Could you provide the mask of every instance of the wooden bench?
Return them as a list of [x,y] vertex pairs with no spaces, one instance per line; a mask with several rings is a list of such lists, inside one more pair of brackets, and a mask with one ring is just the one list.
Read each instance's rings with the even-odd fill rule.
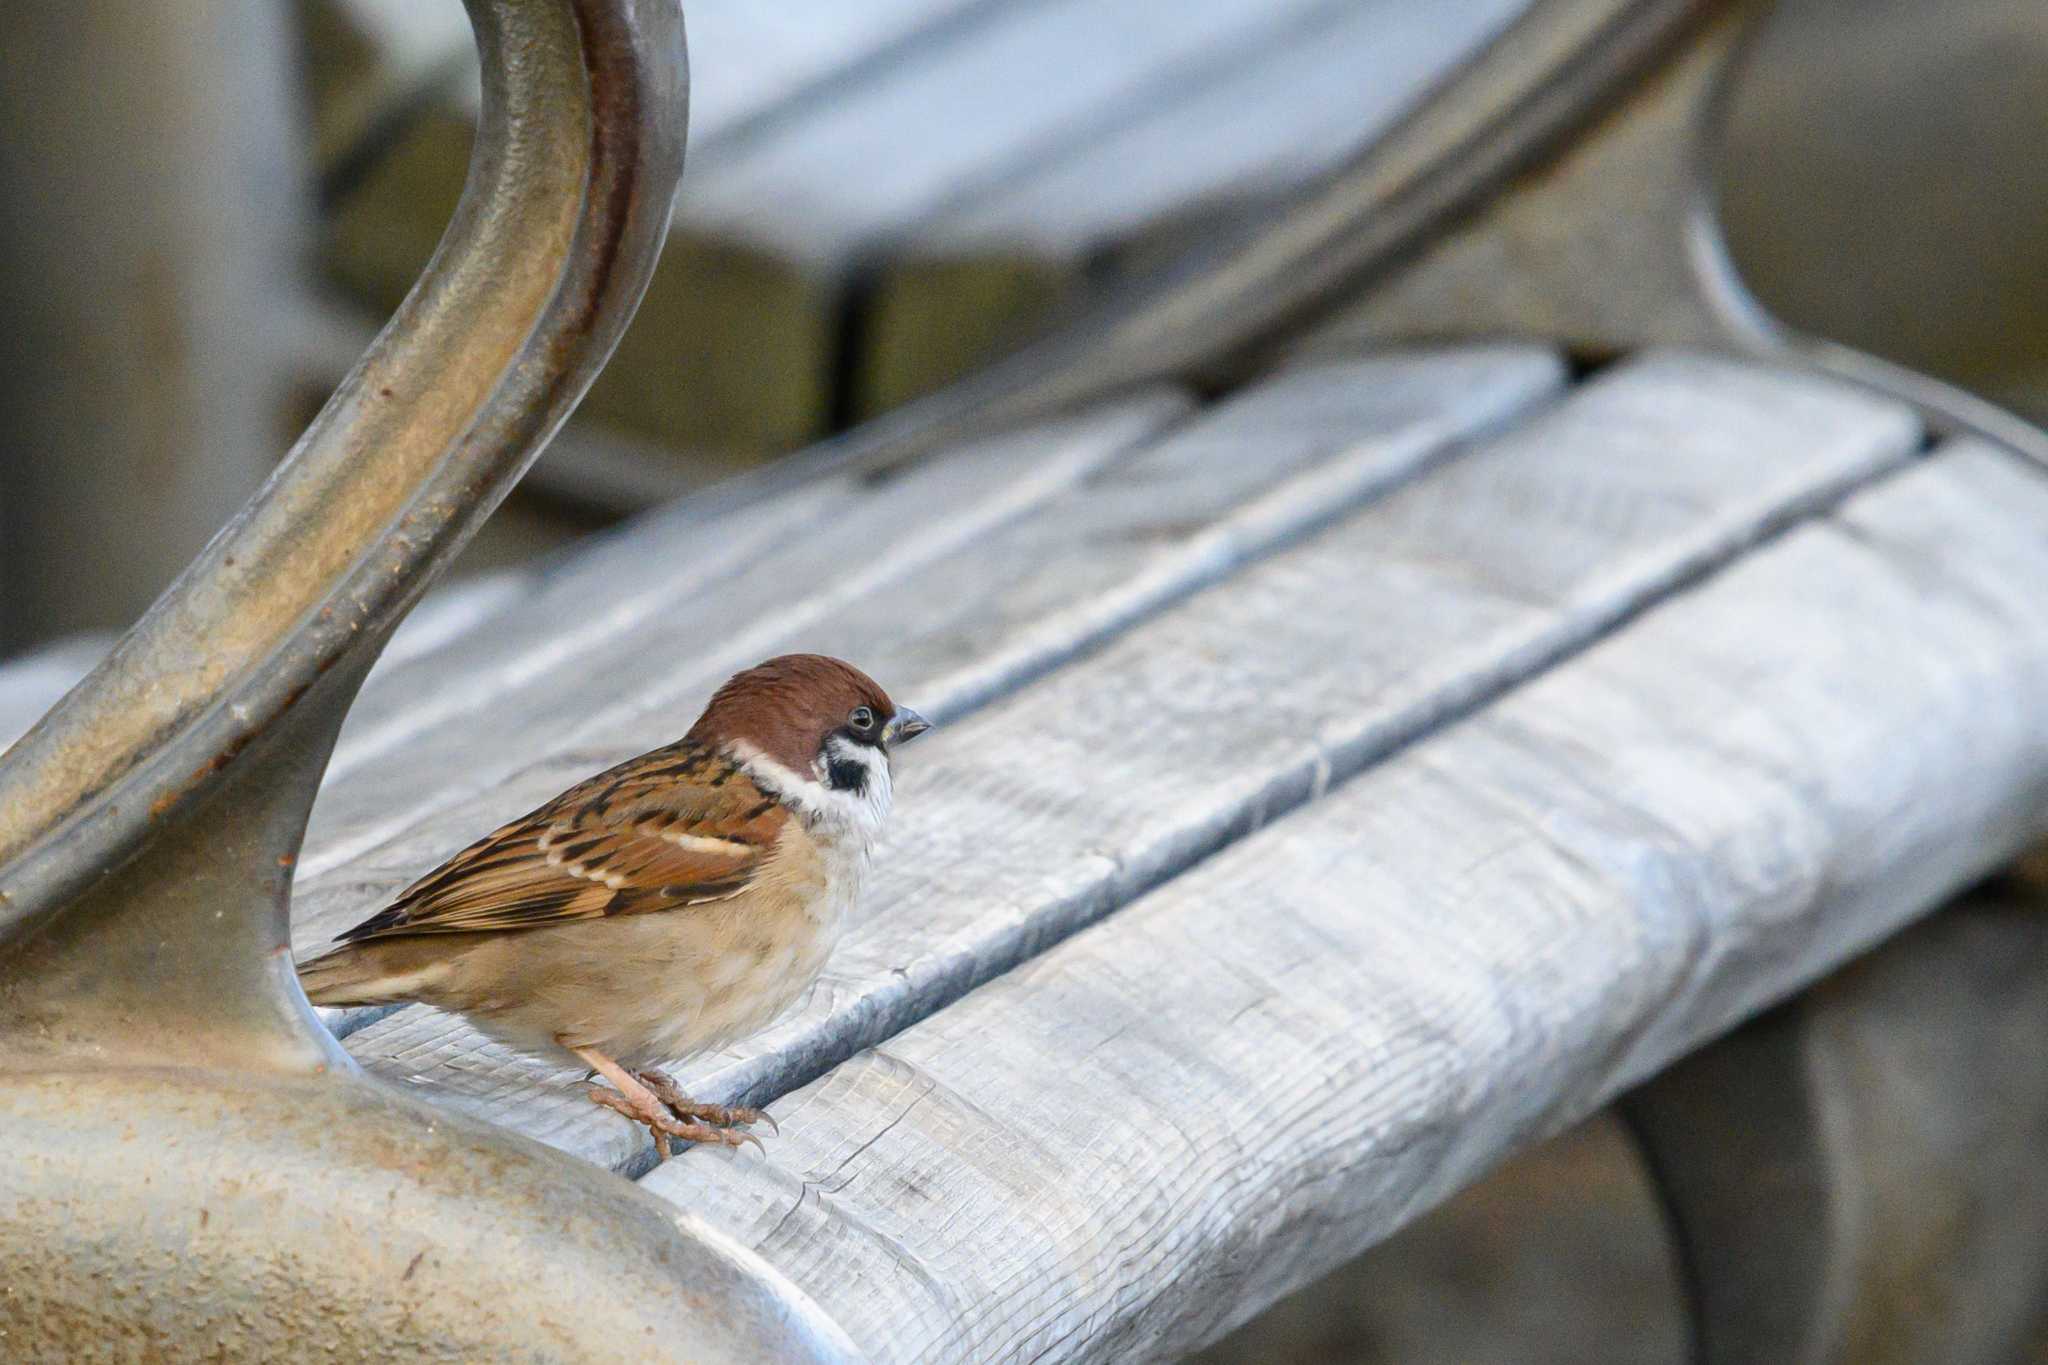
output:
[[[921,452],[889,447],[905,426],[817,454],[781,492],[663,510],[431,619],[362,686],[298,846],[298,814],[365,649],[458,530],[463,504],[434,479],[500,487],[588,358],[575,300],[489,321],[529,407],[471,375],[500,446],[432,404],[449,452],[413,465],[375,543],[266,638],[221,634],[235,667],[215,691],[173,668],[120,710],[136,659],[183,658],[182,614],[267,605],[222,570],[295,528],[270,500],[0,774],[0,1034],[34,1065],[1,1062],[0,1170],[1,1221],[0,1262],[34,1290],[121,1275],[124,1227],[172,1227],[187,1252],[158,1262],[138,1302],[196,1266],[218,1298],[171,1298],[194,1324],[311,1242],[223,1251],[163,1212],[224,1199],[223,1239],[275,1204],[323,1240],[231,1340],[264,1344],[272,1315],[367,1344],[456,1340],[733,1358],[1129,1359],[1197,1349],[1574,1120],[1624,1098],[1678,1218],[1706,1360],[1827,1358],[1889,1282],[1879,1236],[1938,1225],[1896,1201],[1899,1174],[1832,1153],[1823,1106],[1852,1089],[1864,1114],[1979,1094],[1972,1068],[1915,1061],[1816,1078],[1799,1018],[1833,1026],[1900,978],[1872,971],[1799,996],[2048,833],[2048,471],[1941,393],[1855,366],[1642,342],[1705,327],[1703,309],[1615,308],[1612,359],[1537,340],[1385,344],[1386,331],[1451,297],[1452,332],[1482,333],[1456,284],[1586,159],[1505,187],[1500,216],[1448,231],[1328,333],[1211,368],[1173,362],[962,440],[940,403]],[[280,975],[287,880],[293,943],[309,951],[466,840],[606,763],[673,737],[727,672],[795,646],[852,656],[941,727],[902,760],[897,818],[860,917],[811,998],[763,1034],[679,1070],[697,1096],[765,1105],[781,1126],[760,1152],[692,1150],[656,1167],[642,1131],[589,1102],[578,1075],[535,1066],[424,1007],[323,1013],[364,1087]],[[658,130],[666,61],[600,45],[614,98],[589,113]],[[145,758],[96,788],[69,767],[85,740],[132,725]],[[1923,979],[1951,1038],[2003,998],[1943,969]],[[512,83],[517,107],[576,100],[582,69],[536,62]],[[110,1096],[151,1119],[81,1171]],[[2006,1093],[2013,1126],[1979,1145],[2010,1159],[2048,1100]],[[498,6],[569,52],[565,5]],[[587,5],[578,21],[666,29],[657,7]],[[1565,273],[1546,301],[1583,320],[1611,281],[1574,293]],[[1593,164],[1644,125],[1623,119],[1572,148]],[[70,794],[86,818],[42,832],[33,802]],[[279,486],[297,497],[342,466],[305,457]],[[653,222],[635,222],[619,271],[649,270]],[[1972,1299],[1922,1311],[1935,1344]],[[597,223],[643,196],[584,194]],[[336,411],[374,423],[359,376]],[[669,147],[642,148],[656,195]],[[319,551],[359,544],[321,520]],[[1956,962],[1906,936],[1913,962]],[[1770,1131],[1719,1149],[1735,1122]]]
[[[1572,1120],[1860,948],[2019,846],[2047,740],[2023,701],[2048,667],[2048,616],[2038,602],[2040,474],[1968,443],[1928,451],[1909,413],[1827,382],[1684,354],[1649,354],[1577,382],[1541,348],[1501,346],[1314,360],[1209,405],[1168,389],[928,463],[872,489],[830,484],[736,518],[713,553],[655,523],[558,566],[437,648],[396,649],[366,687],[324,790],[302,861],[295,939],[309,949],[478,830],[674,730],[736,659],[800,644],[854,650],[945,725],[904,762],[902,815],[864,921],[811,1002],[771,1033],[683,1073],[701,1094],[768,1104],[785,1130],[766,1155],[698,1152],[651,1172],[644,1134],[584,1100],[579,1076],[536,1068],[428,1009],[331,1018],[370,1073],[631,1175],[769,1256],[880,1357],[1023,1355],[1072,1330],[1060,1354],[1186,1349],[1389,1232],[1509,1151]],[[849,582],[843,556],[878,541],[909,505],[929,527]],[[1247,1261],[1268,1267],[1254,1285],[1204,1280]],[[591,619],[592,593],[624,580],[606,617]],[[1928,810],[1930,788],[1974,797]]]
[[[797,645],[853,652],[942,725],[902,766],[900,811],[863,918],[808,1004],[768,1033],[680,1073],[692,1093],[767,1105],[783,1127],[765,1154],[696,1152],[651,1172],[644,1133],[585,1099],[580,1076],[537,1068],[424,1007],[332,1021],[370,1073],[628,1174],[763,1253],[878,1358],[1115,1357],[1189,1349],[1391,1231],[1520,1145],[1560,1128],[1862,948],[2018,850],[2036,823],[2048,725],[2026,701],[2048,678],[2046,478],[1998,451],[1958,442],[1928,450],[1911,412],[1830,382],[1681,353],[1644,355],[1577,382],[1540,349],[1496,346],[1306,363],[1208,406],[1166,390],[927,464],[868,491],[831,485],[755,509],[707,559],[651,525],[566,564],[490,627],[401,666],[368,690],[314,818],[294,932],[308,949],[466,840],[589,770],[671,736],[736,661]],[[912,507],[918,530],[848,571]],[[593,591],[630,582],[595,619]]]

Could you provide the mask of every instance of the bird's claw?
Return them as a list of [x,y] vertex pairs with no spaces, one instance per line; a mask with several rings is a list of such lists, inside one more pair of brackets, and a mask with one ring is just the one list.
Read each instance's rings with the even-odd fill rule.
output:
[[637,1072],[638,1078],[677,1118],[687,1121],[697,1121],[721,1128],[745,1127],[766,1121],[775,1135],[780,1136],[779,1125],[771,1115],[758,1108],[700,1103],[689,1099],[667,1074],[659,1071]]
[[[739,1130],[729,1123],[700,1122],[664,1107],[642,1106],[632,1097],[610,1088],[594,1086],[587,1092],[593,1102],[647,1127],[654,1140],[659,1156],[665,1161],[671,1154],[670,1138],[734,1147],[750,1142],[765,1155],[765,1148],[756,1135]],[[734,1109],[727,1112],[742,1115],[753,1111]],[[699,1106],[704,1109],[719,1110],[718,1106]]]

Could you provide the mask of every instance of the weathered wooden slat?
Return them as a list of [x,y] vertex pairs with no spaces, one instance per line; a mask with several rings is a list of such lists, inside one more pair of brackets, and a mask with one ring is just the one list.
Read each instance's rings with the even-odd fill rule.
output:
[[967,23],[1002,0],[865,0],[857,5],[838,0],[786,0],[770,6],[755,0],[697,1],[689,11],[692,77],[691,137],[694,151],[710,151],[765,119],[786,117],[809,104],[830,98],[835,87],[874,63],[906,60],[922,45],[943,40],[953,27]]
[[[474,822],[469,838],[538,802],[500,780],[551,752],[572,769],[606,766],[588,756],[596,731],[623,715],[648,716],[637,728],[640,750],[676,738],[694,716],[668,709],[707,675],[711,684],[773,652],[777,642],[816,630],[851,598],[885,596],[894,585],[1037,506],[1188,410],[1186,399],[1163,389],[1024,436],[997,438],[876,487],[835,480],[719,523],[664,537],[658,524],[609,539],[533,593],[517,616],[394,677],[376,696],[366,696],[314,811],[300,878],[316,877],[418,825],[424,816],[473,797],[456,818]],[[301,926],[333,932],[317,881],[301,888]],[[561,787],[559,763],[539,777]],[[352,892],[344,918],[361,903]],[[440,847],[445,856],[467,838]]]
[[892,240],[867,295],[855,407],[878,412],[964,372],[1009,340],[1048,303],[1095,289],[1104,258],[1161,234],[1184,241],[1226,213],[1288,193],[1377,138],[1460,62],[1527,8],[1526,0],[1487,0],[1447,7],[1414,5],[1406,0],[1339,0],[1306,8],[1252,42],[1235,46],[1206,78],[1186,80],[1113,128],[961,197]]
[[[691,61],[690,139],[693,152],[711,146],[762,118],[829,91],[831,84],[881,57],[914,53],[917,43],[943,35],[949,25],[1000,0],[868,0],[853,6],[838,0],[786,0],[771,6],[752,0],[695,0],[688,14]],[[418,0],[300,0],[314,38],[339,53],[316,48],[313,59],[347,57],[347,65],[314,91],[319,137],[322,163],[357,152],[354,141],[456,67],[468,67],[468,79],[444,98],[473,119],[476,99],[475,58],[468,25],[459,5],[420,4]]]
[[[708,142],[696,153],[664,258],[634,326],[585,405],[598,418],[689,449],[777,451],[823,433],[840,398],[837,377],[848,357],[847,313],[861,268],[890,238],[960,194],[1121,122],[1305,8],[1335,0],[1187,0],[1166,24],[1146,0],[1016,0],[984,6],[938,33],[921,35],[889,60],[737,138]],[[1018,302],[984,297],[979,305],[1008,314]],[[691,360],[678,384],[677,353],[687,347]]]
[[527,597],[535,587],[534,574],[510,569],[481,574],[430,592],[397,628],[366,682],[365,689],[373,695],[384,691],[384,676],[408,662],[437,652]]
[[[723,675],[780,648],[819,647],[854,657],[943,718],[1046,668],[1121,622],[1408,473],[1452,443],[1555,391],[1562,378],[1556,358],[1534,347],[1497,347],[1348,362],[1260,387],[1140,448],[1184,407],[1160,398],[952,456],[867,493],[838,481],[747,513],[671,538],[658,519],[600,544],[554,577],[520,612],[366,694],[335,762],[299,867],[298,940],[306,948],[474,836],[595,768],[674,738]],[[897,554],[892,575],[849,584],[844,563],[866,563],[906,522],[940,524]],[[1094,509],[1098,499],[1115,499],[1122,521]],[[1268,483],[1267,496],[1240,508],[1242,495]],[[1015,520],[998,535],[981,534],[1005,515]],[[1099,475],[1080,488],[1072,481],[1088,467]],[[400,765],[425,785],[403,786]]]
[[[952,556],[821,612],[798,587],[821,572],[815,563],[761,561],[745,595],[706,591],[668,625],[684,638],[721,639],[759,603],[797,605],[789,638],[759,645],[759,654],[801,645],[855,657],[937,717],[954,716],[1051,666],[1143,611],[1182,594],[1412,472],[1454,443],[1554,392],[1563,375],[1554,356],[1530,347],[1481,348],[1356,361],[1254,388],[996,536],[971,537]],[[309,840],[296,901],[295,939],[305,952],[492,824],[537,804],[580,776],[675,736],[727,670],[752,659],[715,660],[652,674],[629,656],[617,672],[634,690],[609,718],[592,718],[584,706],[593,687],[619,683],[581,653],[575,665],[519,700],[521,722],[507,726],[504,702],[460,701],[477,714],[435,736],[444,756],[420,769],[433,789],[498,762],[527,764],[479,795],[433,815],[396,811],[384,763],[355,778],[377,829],[403,829],[404,835],[378,847],[376,833],[339,822]],[[536,1080],[531,1067],[501,1054],[469,1055],[481,1045],[465,1026],[419,1010],[357,1045],[403,1052],[394,1073],[418,1074],[424,1045],[448,1058],[441,1070],[509,1105]],[[489,672],[457,659],[440,680],[418,676],[394,695],[419,699]],[[555,752],[547,754],[534,727],[567,727]],[[330,1017],[345,1034],[381,1011]],[[546,640],[549,616],[526,614]],[[855,524],[852,539],[870,542],[877,532]],[[584,565],[577,574],[601,579],[601,566]]]
[[1213,82],[1189,82],[1105,136],[994,183],[921,224],[899,249],[923,254],[1009,247],[1069,259],[1216,197],[1260,197],[1289,189],[1326,168],[1394,122],[1448,70],[1526,9],[1526,0],[1482,0],[1446,14],[1391,0],[1346,1],[1307,9],[1260,47],[1238,51]]
[[[1043,948],[1477,698],[1490,695],[1596,634],[1656,593],[1728,555],[1766,528],[1899,460],[1916,444],[1917,426],[1905,411],[1832,385],[1676,355],[1630,364],[1462,458],[1436,467],[1342,522],[1170,608],[1019,693],[942,731],[905,757],[898,818],[864,920],[852,929],[816,995],[787,1020],[730,1054],[696,1059],[684,1082],[704,1095],[772,1096],[898,1029]],[[644,1155],[645,1140],[615,1116],[591,1106],[570,1074],[549,1077],[431,1012],[415,1009],[368,1026],[348,1041],[375,1073],[430,1086],[439,1097],[596,1160],[617,1163]]]
[[1169,1356],[1197,1345],[1384,1236],[1490,1167],[1894,929],[2018,850],[2048,822],[2048,481],[1992,449],[1963,446],[1890,480],[1646,615],[1594,648],[772,1107],[782,1129],[763,1157],[692,1151],[644,1183],[751,1244],[807,1290],[878,1360],[1136,1359]]

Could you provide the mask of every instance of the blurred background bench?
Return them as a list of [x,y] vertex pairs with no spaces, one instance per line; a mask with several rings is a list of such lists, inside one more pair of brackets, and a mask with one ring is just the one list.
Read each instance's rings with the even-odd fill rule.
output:
[[[1179,9],[1170,24],[1143,1],[895,0],[873,5],[719,3],[693,10],[692,181],[633,336],[592,391],[584,415],[691,460],[760,461],[971,370],[1061,300],[1103,288],[1120,258],[1163,251],[1166,237],[1198,235],[1218,217],[1291,192],[1409,110],[1433,84],[1523,8],[1526,0],[1482,0],[1436,11],[1377,0],[1208,0]],[[326,27],[352,32],[353,60],[322,83],[331,123],[353,108],[360,133],[332,132],[325,259],[352,299],[386,310],[410,287],[447,220],[466,172],[476,96],[471,43],[445,9],[357,0],[325,0]]]
[[[606,522],[780,455],[928,390],[1256,221],[1409,116],[1528,12],[1529,0],[1474,0],[1449,6],[1213,0],[1165,30],[1144,5],[895,0],[854,6],[701,5],[693,14],[692,180],[646,306],[580,414],[466,558],[462,573],[517,566]],[[8,44],[20,56],[5,111],[26,154],[0,165],[13,198],[49,209],[9,221],[9,414],[21,441],[9,498],[0,647],[15,653],[66,633],[124,626],[248,494],[424,264],[461,188],[475,106],[475,59],[456,0],[208,0],[159,15],[100,0],[57,17],[24,11]],[[2043,418],[2039,223],[2048,174],[2029,153],[2028,111],[2048,50],[2031,7],[2012,0],[1964,0],[1945,8],[1792,0],[1755,41],[1726,118],[1712,194],[1743,280],[1779,317]],[[1565,18],[1593,29],[1634,7],[1581,0]],[[53,569],[69,546],[118,540],[125,552]],[[1584,262],[1633,279],[1602,239]],[[135,468],[151,469],[146,508],[129,494]]]

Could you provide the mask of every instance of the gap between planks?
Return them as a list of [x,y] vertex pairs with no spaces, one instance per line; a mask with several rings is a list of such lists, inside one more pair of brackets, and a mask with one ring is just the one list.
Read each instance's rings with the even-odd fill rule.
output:
[[[1910,454],[1919,429],[1902,410],[1842,393],[1841,387],[1717,362],[1663,356],[1587,385],[1575,421],[1543,419],[1499,437],[1490,457],[1472,483],[1469,457],[1393,494],[1395,542],[1405,514],[1431,534],[1466,535],[1479,551],[1501,528],[1460,526],[1461,508],[1492,479],[1513,512],[1529,462],[1550,458],[1555,478],[1539,490],[1563,525],[1530,529],[1537,558],[1554,549],[1574,574],[1540,610],[1515,601],[1516,584],[1489,583],[1479,597],[1496,616],[1487,640],[1442,643],[1432,685],[1403,700],[1311,721],[1315,748],[1263,773],[1256,787],[1186,817],[1195,823],[1134,831],[1129,853],[1085,857],[1062,873],[1073,886],[1009,919],[1001,910],[911,954],[913,971],[885,962],[847,964],[869,975],[831,983],[852,992],[773,1031],[734,1064],[694,1063],[684,1082],[703,1097],[760,1099],[789,1089],[1027,958],[1314,794],[1332,776],[1345,776],[1564,657],[1798,517],[1830,503]],[[597,1160],[632,1166],[640,1157],[622,1121],[608,1127],[577,1092],[539,1093],[532,1068],[492,1072],[493,1062],[448,1021],[412,1019],[369,1039],[368,1065],[401,1077],[427,1070],[441,1098]],[[1284,575],[1288,565],[1269,559],[1263,571],[1231,579],[1223,594]],[[1600,433],[1632,422],[1640,449],[1600,447]],[[1660,448],[1708,441],[1659,475]],[[1615,453],[1640,456],[1649,471],[1601,462]],[[1431,569],[1457,589],[1462,565],[1438,563]],[[1161,634],[1157,617],[1114,643]],[[1216,596],[1204,593],[1167,614],[1182,615]],[[1692,431],[1702,416],[1717,419],[1726,430]],[[911,951],[881,934],[865,946]],[[1684,410],[1701,392],[1713,396],[1701,413]],[[1034,688],[1020,700],[1046,705],[1047,688]],[[1398,671],[1378,690],[1400,692]],[[1591,453],[1568,443],[1575,429]],[[1431,546],[1395,547],[1427,556]],[[1770,446],[1773,430],[1791,449]]]
[[[2039,835],[2048,733],[2032,701],[2048,673],[2048,613],[2029,591],[2048,553],[2037,527],[2048,483],[2009,454],[1963,440],[1870,486],[1452,731],[1367,774],[1340,793],[789,1098],[769,1158],[690,1152],[646,1183],[774,1262],[879,1359],[1146,1358],[1187,1350],[1393,1231],[1513,1150],[1564,1126],[1687,1050],[1872,943]],[[1278,868],[1272,914],[1247,934],[1242,890]]]
[[[1554,356],[1538,347],[1472,347],[1307,367],[1198,413],[1173,415],[1079,467],[1074,480],[1041,481],[1003,526],[930,565],[916,558],[865,598],[833,614],[835,635],[817,635],[818,611],[785,587],[794,575],[770,561],[754,566],[765,585],[753,594],[774,610],[785,645],[800,644],[857,659],[940,721],[953,722],[1253,559],[1278,551],[1470,439],[1551,399],[1563,374]],[[594,754],[589,720],[557,739],[540,712],[564,710],[565,694],[588,716],[590,692],[575,685],[545,609],[510,631],[512,641],[536,639],[555,662],[542,670],[522,661],[511,687],[477,678],[473,660],[458,655],[451,686],[439,684],[432,661],[404,680],[404,691],[436,695],[438,715],[459,695],[458,715],[492,704],[494,733],[512,716],[524,746],[554,744],[558,758],[528,764],[516,777],[477,753],[476,723],[449,726],[431,763],[463,762],[492,781],[525,784],[497,810],[439,811],[462,794],[439,792],[393,811],[384,796],[394,771],[358,752],[345,772],[374,810],[376,825],[329,835],[318,816],[301,869],[297,927],[330,930],[498,821],[543,800],[575,777],[672,738],[682,726],[665,716],[658,734],[612,725]],[[1100,503],[1102,488],[1129,478],[1139,485],[1126,499],[1188,503],[1187,483],[1210,505],[1247,481],[1242,450],[1217,451],[1266,408],[1298,404],[1315,415],[1265,447],[1271,484],[1247,505],[1214,512],[1195,530],[1173,525],[1175,507],[1142,506],[1131,512],[1131,544],[1093,545],[1092,573],[1112,564],[1126,576],[1115,583],[1071,582],[1059,593],[1006,604],[1006,633],[994,643],[979,642],[989,623],[948,603],[977,572],[997,597],[1058,552],[1060,529],[1020,547],[1032,524],[1057,523],[1072,500]],[[689,700],[700,701],[723,678],[718,659],[687,655],[669,666]],[[1320,379],[1325,389],[1349,377],[1371,397],[1324,414],[1294,395]],[[570,600],[612,560],[632,561],[632,541],[620,541],[562,576]],[[719,618],[689,601],[672,608],[671,634],[720,635]],[[928,514],[936,510],[914,475],[891,481],[868,503],[906,496]],[[411,868],[386,885],[347,874],[369,856]],[[733,598],[692,568],[683,585],[700,596]],[[661,642],[636,613],[626,623],[657,651]],[[331,1020],[344,1035],[371,1016],[353,1012]],[[575,657],[621,632],[616,619]],[[928,472],[976,454],[977,448],[930,462]],[[998,570],[990,562],[1008,544],[1019,551]],[[625,709],[647,710],[648,689],[642,687]],[[855,540],[885,531],[855,526]],[[1433,400],[1431,383],[1451,393]],[[400,716],[414,734],[418,718]]]

